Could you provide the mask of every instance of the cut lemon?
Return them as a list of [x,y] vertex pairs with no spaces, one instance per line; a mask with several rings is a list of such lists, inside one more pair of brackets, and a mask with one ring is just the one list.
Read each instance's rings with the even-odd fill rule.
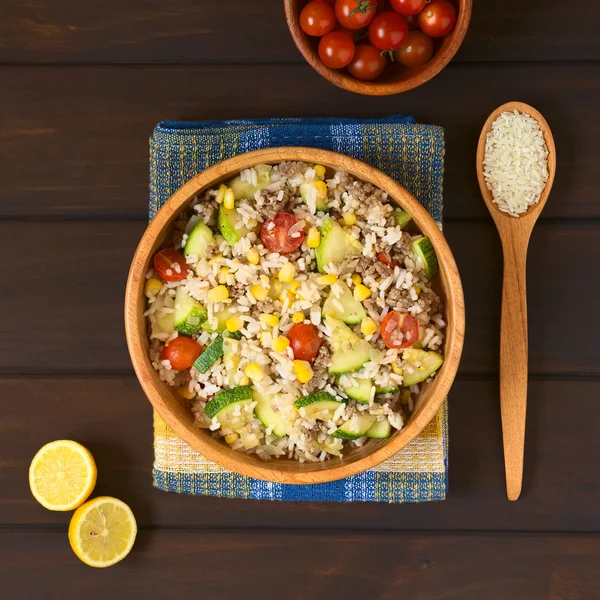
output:
[[89,566],[100,568],[108,567],[120,561],[128,555],[132,548],[136,538],[137,528],[135,518],[129,506],[120,500],[110,497],[99,497],[85,503],[76,510],[71,520],[68,533],[70,544],[77,557]]
[[29,471],[29,482],[31,491],[36,500],[47,509],[57,511],[67,511],[75,509],[87,499],[95,487],[97,475],[97,468],[91,453],[84,447],[76,442],[68,440],[58,440],[47,444],[40,449],[33,459]]

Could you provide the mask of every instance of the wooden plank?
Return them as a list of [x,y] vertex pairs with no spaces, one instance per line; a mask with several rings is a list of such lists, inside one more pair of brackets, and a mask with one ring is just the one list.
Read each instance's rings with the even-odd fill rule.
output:
[[[285,23],[283,4],[266,1],[242,4],[233,0],[212,1],[200,3],[189,0],[172,0],[167,8],[159,0],[120,2],[109,0],[101,4],[74,5],[66,0],[49,3],[8,0],[3,3],[3,17],[0,23],[0,63],[204,63],[301,63],[302,58],[292,42]],[[547,0],[542,10],[534,3],[517,0],[499,2],[483,2],[475,4],[470,30],[458,56],[458,61],[597,60],[600,56],[597,40],[597,27],[600,16],[597,5],[593,0],[584,0],[578,4],[578,18],[574,17],[572,6],[558,0]]]
[[118,496],[131,505],[142,527],[252,528],[421,530],[510,530],[600,531],[600,476],[597,469],[600,441],[596,431],[600,413],[600,379],[537,381],[530,382],[524,494],[516,504],[506,501],[497,381],[458,379],[450,394],[450,492],[446,502],[405,505],[346,503],[334,505],[221,499],[170,494],[151,489],[152,431],[150,407],[134,376],[107,378],[0,378],[0,396],[5,400],[0,427],[0,487],[3,491],[0,525],[66,525],[71,515],[46,511],[30,496],[25,475],[31,459],[40,446],[53,439],[76,439],[90,448],[97,461],[99,476],[96,493]]
[[[495,65],[453,65],[428,84],[401,96],[367,99],[335,88],[304,65],[240,67],[55,67],[0,68],[0,177],[3,183],[0,206],[0,217],[119,218],[145,218],[147,213],[148,179],[148,137],[160,119],[226,119],[246,117],[299,116],[344,116],[375,117],[397,113],[414,114],[420,121],[445,126],[447,147],[445,176],[446,218],[488,217],[475,178],[475,150],[480,130],[489,113],[502,102],[516,98],[527,101],[542,111],[553,129],[558,151],[558,174],[544,217],[600,218],[600,199],[596,191],[596,166],[600,161],[600,121],[596,118],[600,89],[591,83],[600,77],[600,64],[563,65],[502,63]],[[270,81],[289,81],[275,91]],[[253,94],[240,94],[240,90],[253,89]]]
[[65,531],[0,531],[0,551],[3,591],[10,598],[32,598],[61,599],[68,596],[94,599],[136,597],[151,598],[186,597],[194,593],[221,600],[262,597],[267,593],[283,592],[296,600],[324,600],[333,597],[348,597],[390,600],[407,597],[422,600],[457,598],[464,600],[579,600],[595,598],[600,592],[600,537],[571,535],[480,535],[388,534],[381,532],[350,533],[314,532],[229,532],[141,531],[130,557],[116,567],[96,571],[82,565],[68,547]]
[[[4,341],[0,349],[0,372],[36,373],[41,372],[85,373],[130,372],[131,368],[124,340],[123,313],[124,284],[133,251],[144,229],[144,222],[82,221],[75,222],[45,221],[0,221],[0,240],[12,259],[0,263],[0,278],[9,283],[3,291],[3,312],[11,317],[0,320],[0,335]],[[547,222],[538,225],[531,243],[529,265],[530,372],[534,374],[600,373],[597,339],[600,328],[600,315],[595,311],[587,311],[581,327],[564,326],[556,316],[579,310],[573,291],[583,280],[588,283],[589,299],[598,293],[598,282],[589,275],[595,272],[595,259],[600,242],[600,225],[593,223],[566,224]],[[491,224],[483,222],[449,222],[445,232],[457,260],[465,289],[467,309],[467,331],[461,373],[495,374],[498,362],[501,261],[499,242]],[[36,250],[12,253],[14,249],[23,247],[24,239]],[[572,251],[575,247],[577,252],[575,261]]]

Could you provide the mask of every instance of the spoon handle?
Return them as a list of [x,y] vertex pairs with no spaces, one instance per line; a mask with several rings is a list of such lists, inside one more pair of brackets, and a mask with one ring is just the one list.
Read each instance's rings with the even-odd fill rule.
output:
[[528,378],[528,341],[527,318],[526,269],[528,238],[524,231],[516,228],[503,242],[504,266],[502,298],[500,352],[500,394],[507,494],[509,500],[513,501],[518,499],[522,486]]

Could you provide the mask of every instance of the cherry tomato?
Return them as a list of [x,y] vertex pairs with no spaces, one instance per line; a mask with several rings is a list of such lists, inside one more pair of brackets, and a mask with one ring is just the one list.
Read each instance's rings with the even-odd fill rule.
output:
[[355,44],[351,37],[343,31],[334,31],[325,35],[319,42],[318,50],[320,58],[325,65],[335,69],[342,68],[348,65],[352,60],[355,50]]
[[173,370],[181,371],[190,368],[202,352],[202,346],[190,338],[180,335],[166,344],[162,352],[162,359],[170,361]]
[[290,345],[293,351],[295,360],[303,360],[311,362],[315,360],[323,341],[319,335],[317,327],[313,324],[299,323],[293,325],[288,331],[287,336],[290,341]]
[[420,337],[419,322],[406,312],[390,311],[384,318],[381,324],[381,334],[384,342],[388,348],[399,349],[410,347],[418,341]]
[[327,3],[320,0],[313,0],[304,6],[300,14],[300,24],[301,28],[307,35],[320,37],[333,30],[336,24],[336,20],[334,12],[331,6]]
[[393,11],[385,11],[375,17],[369,27],[369,37],[372,44],[381,51],[393,51],[401,45],[408,31],[408,26],[405,19],[400,15]]
[[394,55],[397,61],[404,66],[413,67],[420,66],[429,61],[433,54],[433,43],[432,39],[420,31],[409,31],[403,43],[398,49],[394,51]]
[[391,257],[388,253],[384,252],[377,252],[376,255],[377,260],[383,264],[391,268],[391,269],[395,268],[396,265],[397,267],[397,262],[391,258]]
[[423,12],[419,14],[419,24],[422,31],[427,35],[431,37],[442,37],[447,35],[452,32],[456,23],[457,15],[455,7],[447,0],[432,0]]
[[288,213],[277,213],[274,218],[266,221],[263,225],[261,231],[261,238],[264,246],[271,251],[284,254],[292,252],[301,246],[305,236],[305,232],[301,229],[290,233],[290,229],[298,223],[298,219],[292,214]]
[[427,0],[391,0],[390,4],[392,9],[405,16],[410,15],[416,15],[422,11],[425,7],[427,3]]
[[418,30],[419,28],[418,15],[406,15],[405,19],[408,25],[408,29],[411,30]]
[[367,26],[374,18],[378,7],[377,0],[336,0],[335,5],[335,14],[340,24],[344,27],[350,29],[360,29]]
[[386,65],[386,60],[376,48],[369,44],[361,44],[356,46],[354,57],[348,67],[349,73],[355,78],[364,81],[371,81],[377,79],[383,71]]
[[185,257],[178,251],[172,248],[167,248],[158,252],[154,257],[154,267],[157,273],[163,280],[171,282],[178,281],[185,279],[191,268],[187,265]]

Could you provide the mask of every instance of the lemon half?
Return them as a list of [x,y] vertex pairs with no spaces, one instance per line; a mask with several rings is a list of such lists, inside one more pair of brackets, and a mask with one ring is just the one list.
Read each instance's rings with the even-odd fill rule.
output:
[[70,545],[79,559],[90,566],[98,568],[108,567],[118,562],[127,556],[133,547],[137,532],[137,527],[134,515],[129,506],[120,500],[110,497],[99,497],[85,503],[76,510],[71,520],[68,533]]
[[29,482],[31,491],[36,500],[47,509],[57,511],[67,511],[75,509],[87,499],[95,487],[97,475],[97,470],[95,462],[90,452],[83,446],[76,442],[68,440],[58,440],[47,444],[40,449],[33,459],[29,471]]

